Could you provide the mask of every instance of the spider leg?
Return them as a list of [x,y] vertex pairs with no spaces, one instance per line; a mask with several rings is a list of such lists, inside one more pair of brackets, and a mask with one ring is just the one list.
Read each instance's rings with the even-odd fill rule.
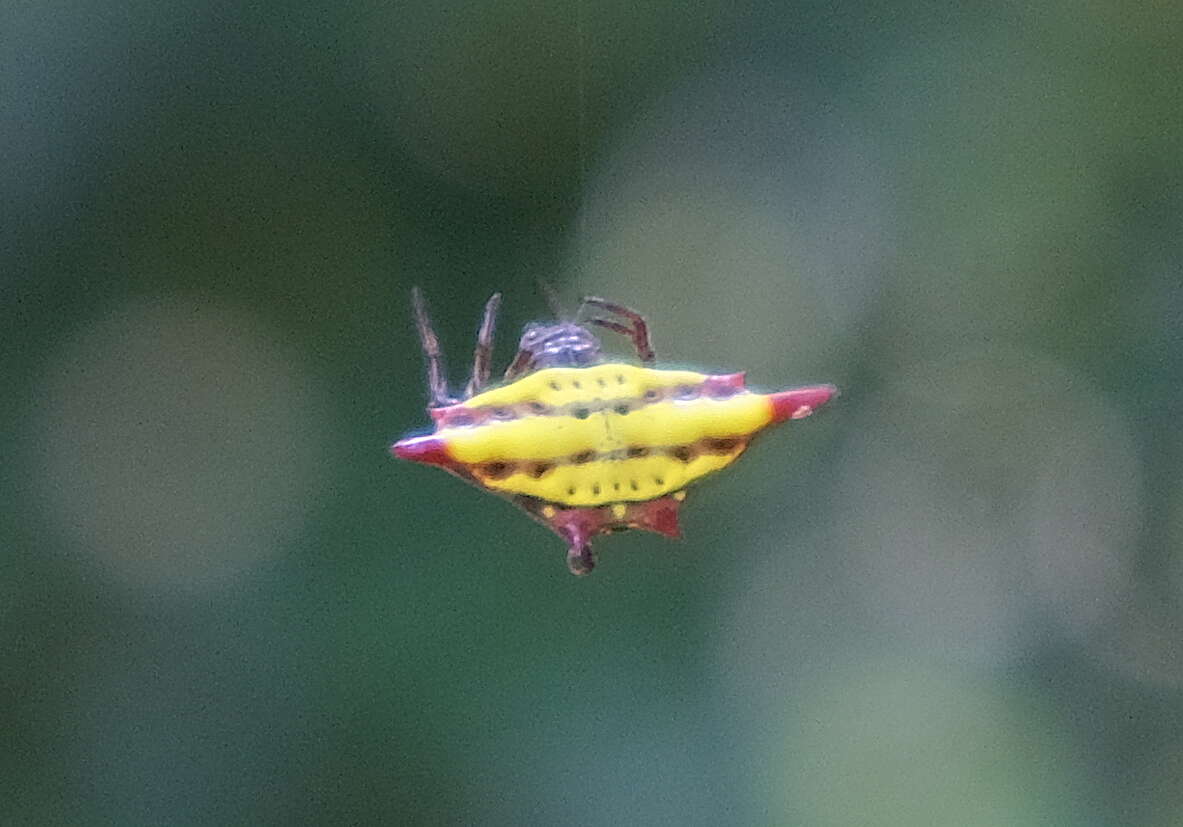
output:
[[477,342],[474,352],[473,369],[472,374],[465,391],[465,398],[469,398],[480,392],[488,382],[490,375],[496,316],[501,299],[501,293],[494,293],[488,300],[485,306],[482,322],[479,329]]
[[626,337],[631,337],[633,332],[631,327],[615,321],[597,318],[587,319],[587,324],[594,324],[613,331]]
[[415,286],[412,290],[412,301],[415,320],[426,361],[428,386],[431,408],[447,405],[452,402],[447,389],[446,374],[438,338],[432,326],[422,291]]
[[645,364],[652,364],[655,360],[655,355],[650,342],[647,322],[641,314],[631,308],[596,297],[584,297],[580,309],[580,316],[585,307],[595,307],[626,319],[630,323],[626,325],[620,323],[602,319],[589,319],[590,322],[618,332],[631,338],[640,360]]
[[505,381],[511,381],[529,372],[530,368],[533,363],[533,356],[532,352],[524,348],[520,348],[517,353],[514,359],[508,367],[504,375]]
[[535,361],[534,349],[527,345],[530,332],[528,328],[519,341],[519,346],[514,358],[506,370],[504,375],[505,381],[511,381],[529,372],[533,369]]

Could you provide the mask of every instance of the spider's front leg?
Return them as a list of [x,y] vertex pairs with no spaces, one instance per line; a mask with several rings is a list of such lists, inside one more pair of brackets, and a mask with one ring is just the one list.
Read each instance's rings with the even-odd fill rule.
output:
[[506,382],[512,381],[532,371],[536,366],[536,359],[535,350],[538,338],[538,325],[528,325],[521,338],[514,358],[506,370],[504,376]]
[[501,299],[501,293],[494,293],[486,303],[474,353],[472,374],[465,391],[465,399],[470,398],[480,392],[487,385],[490,375],[496,317]]
[[530,372],[534,364],[534,355],[531,351],[524,347],[520,347],[514,359],[507,368],[504,377],[505,381],[510,382]]
[[596,297],[584,297],[577,317],[581,314],[584,308],[589,306],[610,312],[627,320],[628,324],[608,319],[598,318],[590,318],[588,322],[614,331],[631,339],[640,360],[643,364],[650,365],[655,362],[655,355],[650,342],[647,322],[641,314],[631,308]]
[[411,289],[414,318],[426,360],[430,408],[450,405],[453,401],[448,393],[445,368],[438,338],[433,328],[422,292],[417,286]]

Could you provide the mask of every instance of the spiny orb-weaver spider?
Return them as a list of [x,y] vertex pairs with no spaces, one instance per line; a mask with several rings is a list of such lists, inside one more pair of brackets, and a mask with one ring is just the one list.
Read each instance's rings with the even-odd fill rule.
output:
[[[398,458],[436,465],[480,487],[511,500],[568,542],[567,566],[576,576],[590,573],[596,564],[590,541],[595,535],[630,529],[648,530],[673,538],[679,537],[678,512],[688,485],[734,462],[765,426],[807,416],[837,394],[835,386],[827,384],[796,388],[764,395],[747,390],[743,373],[716,375],[653,368],[655,357],[644,317],[629,308],[595,297],[585,297],[573,321],[527,325],[500,387],[489,388],[495,321],[501,297],[495,293],[486,303],[474,355],[472,375],[460,400],[449,395],[441,350],[420,290],[412,292],[414,315],[426,360],[433,433],[402,439],[389,449]],[[595,325],[630,338],[642,366],[608,361],[588,325]]]

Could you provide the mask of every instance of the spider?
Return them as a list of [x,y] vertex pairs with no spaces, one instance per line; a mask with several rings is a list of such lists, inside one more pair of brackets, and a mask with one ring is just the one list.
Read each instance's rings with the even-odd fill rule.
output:
[[[837,395],[837,389],[828,383],[760,395],[745,388],[744,373],[714,375],[657,368],[646,320],[631,308],[595,297],[585,297],[573,321],[527,324],[501,385],[489,388],[495,323],[502,296],[495,294],[487,300],[478,334],[471,377],[459,399],[449,394],[441,350],[420,289],[411,291],[414,316],[426,360],[432,433],[400,440],[389,448],[395,457],[438,466],[512,502],[559,535],[568,544],[567,563],[573,575],[589,574],[597,562],[590,543],[596,535],[631,529],[649,530],[673,538],[681,537],[677,516],[689,485],[731,464],[746,450],[755,435],[768,425],[805,417]],[[606,359],[592,325],[630,338],[640,366]]]

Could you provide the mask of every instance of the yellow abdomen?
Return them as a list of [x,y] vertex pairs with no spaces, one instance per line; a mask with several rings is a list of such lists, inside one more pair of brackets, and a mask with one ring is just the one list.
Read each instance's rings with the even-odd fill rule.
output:
[[592,506],[615,502],[648,500],[674,492],[736,460],[754,434],[775,419],[770,397],[746,391],[740,377],[714,377],[695,372],[651,369],[622,364],[603,364],[586,368],[553,368],[541,370],[509,385],[482,393],[449,411],[436,435],[445,441],[448,454],[484,486],[501,493],[526,495],[566,506]]

